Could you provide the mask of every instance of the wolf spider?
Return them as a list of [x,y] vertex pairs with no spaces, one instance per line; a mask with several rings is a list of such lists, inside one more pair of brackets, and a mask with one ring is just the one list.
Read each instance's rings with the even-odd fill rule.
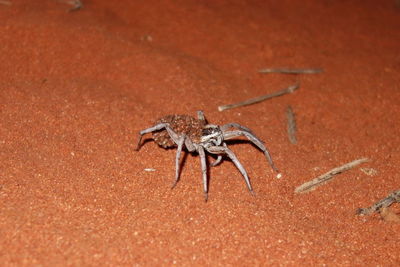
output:
[[[279,172],[273,162],[269,152],[261,140],[254,135],[251,130],[246,127],[236,123],[230,123],[220,126],[212,124],[208,124],[202,111],[197,111],[198,120],[188,115],[169,115],[157,120],[154,126],[143,130],[139,132],[139,138],[136,149],[137,152],[140,148],[141,141],[143,134],[152,133],[154,141],[160,146],[164,148],[177,147],[176,160],[175,164],[176,168],[175,180],[173,184],[172,189],[176,185],[179,179],[180,171],[180,159],[183,146],[185,146],[189,152],[197,151],[200,157],[203,181],[203,188],[206,202],[208,197],[208,186],[207,173],[206,152],[218,155],[217,159],[209,166],[215,166],[220,163],[224,154],[229,157],[244,177],[247,187],[252,194],[253,190],[248,175],[246,171],[233,152],[226,145],[225,141],[240,136],[244,136],[259,148],[264,153],[267,160],[274,171]],[[236,130],[228,130],[232,128],[236,128]]]

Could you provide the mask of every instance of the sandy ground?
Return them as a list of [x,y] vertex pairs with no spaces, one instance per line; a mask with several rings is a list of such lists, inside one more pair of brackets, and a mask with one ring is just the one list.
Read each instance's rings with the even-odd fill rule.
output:
[[[37,1],[15,0],[10,5],[0,4],[0,257],[1,265],[142,265],[325,265],[347,265],[394,266],[400,262],[400,223],[383,220],[379,215],[357,216],[355,212],[358,207],[367,207],[400,187],[400,166],[400,9],[394,1],[250,1],[128,1],[86,0],[81,10],[70,12],[68,4],[50,0]],[[208,203],[203,200],[200,159],[196,154],[185,156],[180,183],[173,189],[175,149],[163,150],[148,138],[139,152],[134,151],[138,131],[151,126],[157,118],[170,114],[187,114],[195,116],[197,110],[203,110],[209,121],[216,124],[236,122],[251,128],[267,145],[283,178],[277,179],[261,152],[243,141],[229,144],[247,170],[254,188],[255,197],[249,193],[239,172],[229,160],[209,170],[210,190]],[[365,157],[371,160],[341,174],[312,192],[296,195],[293,190],[301,184],[342,164]],[[217,107],[279,90],[299,82],[301,87],[293,93],[255,105],[219,112]],[[322,67],[324,73],[307,75],[261,74],[257,70],[267,67]],[[296,115],[298,144],[293,145],[288,140],[286,110],[289,104]],[[400,214],[399,203],[390,208],[396,214]]]

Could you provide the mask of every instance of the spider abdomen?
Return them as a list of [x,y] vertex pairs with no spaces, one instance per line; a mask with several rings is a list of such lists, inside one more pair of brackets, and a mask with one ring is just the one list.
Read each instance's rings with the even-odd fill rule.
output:
[[[179,135],[186,135],[190,139],[191,139],[193,143],[199,143],[202,134],[202,130],[205,125],[205,121],[196,119],[188,115],[170,115],[163,117],[156,121],[155,125],[162,123],[168,123],[170,127],[173,131]],[[156,143],[161,147],[168,148],[176,146],[175,142],[172,139],[165,128],[164,130],[153,132],[153,138]]]

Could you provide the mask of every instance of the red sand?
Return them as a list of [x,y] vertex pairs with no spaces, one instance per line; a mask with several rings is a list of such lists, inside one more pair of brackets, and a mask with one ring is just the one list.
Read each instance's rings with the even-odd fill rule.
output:
[[[400,10],[393,1],[127,1],[86,0],[83,10],[67,12],[69,6],[56,1],[14,0],[11,6],[0,5],[0,259],[1,265],[114,265],[138,263],[142,265],[237,265],[286,264],[373,265],[393,266],[399,263],[400,224],[383,220],[377,215],[355,216],[357,207],[366,207],[400,187],[400,134]],[[248,126],[265,141],[284,177],[276,179],[262,154],[250,145],[243,143],[230,145],[249,173],[257,196],[250,196],[240,174],[231,162],[227,161],[210,170],[210,191],[208,204],[203,199],[199,156],[188,155],[178,185],[172,190],[175,150],[164,150],[152,142],[146,142],[139,152],[134,151],[138,131],[150,126],[157,118],[174,113],[195,115],[196,110],[203,110],[210,121],[219,124],[235,122]],[[336,177],[330,182],[306,194],[294,194],[295,187],[337,166],[367,156],[371,161]],[[298,81],[302,87],[294,93],[255,105],[219,112],[216,107],[282,89]],[[281,67],[323,67],[325,73],[313,75],[258,74],[260,68]],[[298,144],[293,146],[287,139],[285,111],[288,105],[292,106],[297,118]],[[362,171],[362,167],[375,169],[378,173],[369,176]],[[145,172],[144,168],[155,168],[154,172]],[[399,213],[398,203],[391,209]]]

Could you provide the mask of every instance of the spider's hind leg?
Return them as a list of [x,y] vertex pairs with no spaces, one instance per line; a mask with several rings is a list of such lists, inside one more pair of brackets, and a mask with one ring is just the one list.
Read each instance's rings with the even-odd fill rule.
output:
[[176,161],[175,159],[176,171],[175,180],[171,188],[174,188],[179,180],[180,172],[180,159],[183,146],[185,144],[189,151],[192,149],[190,139],[187,138],[185,134],[180,135],[178,134],[167,125],[165,128],[171,138],[177,146]]
[[160,123],[154,126],[143,130],[139,132],[139,136],[137,145],[135,149],[137,151],[139,151],[142,138],[143,135],[149,133],[163,129],[169,127],[167,123]]
[[171,188],[174,188],[179,180],[180,170],[180,160],[183,144],[184,146],[186,136],[180,136],[182,137],[178,137],[177,143],[178,149],[177,147],[176,158],[176,173],[175,180]]
[[198,112],[197,110],[197,114],[198,120],[203,121],[204,121],[205,125],[206,124],[208,123],[206,119],[203,111],[199,110]]

